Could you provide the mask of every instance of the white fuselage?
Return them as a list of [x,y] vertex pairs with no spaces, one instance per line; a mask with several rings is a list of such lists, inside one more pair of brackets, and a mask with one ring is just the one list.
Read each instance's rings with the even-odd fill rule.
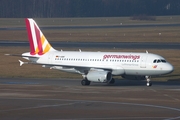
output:
[[[147,75],[149,76],[166,74],[172,72],[173,70],[173,66],[167,62],[166,62],[164,58],[158,55],[149,53],[139,53],[119,52],[84,52],[78,51],[80,52],[74,51],[53,51],[45,54],[41,56],[37,56],[39,57],[39,59],[35,59],[31,58],[30,60],[31,60],[39,64],[46,65],[46,66],[50,65],[52,67],[51,68],[60,70],[68,72],[83,74],[85,73],[85,70],[95,69],[111,71],[113,76],[114,75],[124,75],[122,74],[129,75]],[[23,55],[27,55],[30,53],[26,53]],[[156,61],[161,60],[158,62],[154,62],[155,59]]]

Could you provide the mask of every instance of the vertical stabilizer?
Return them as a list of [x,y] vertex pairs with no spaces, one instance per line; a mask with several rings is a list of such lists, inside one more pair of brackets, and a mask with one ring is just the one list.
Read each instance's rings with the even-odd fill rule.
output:
[[53,48],[45,37],[36,23],[32,18],[27,18],[25,19],[27,31],[29,40],[30,48],[30,54],[33,55],[37,55],[35,54],[42,55],[50,51],[54,50]]

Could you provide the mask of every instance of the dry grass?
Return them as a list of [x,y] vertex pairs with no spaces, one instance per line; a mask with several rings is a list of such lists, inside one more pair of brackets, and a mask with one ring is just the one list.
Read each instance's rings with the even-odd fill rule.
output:
[[[174,42],[178,43],[180,42],[179,37],[180,39],[180,27],[159,27],[153,28],[155,27],[149,28],[119,28],[99,29],[74,29],[54,30],[43,30],[44,35],[45,35],[50,42],[53,41],[65,41],[92,42]],[[21,30],[17,31],[18,30],[14,31],[0,31],[0,40],[22,41],[27,41],[27,34],[25,30]]]
[[[82,42],[80,41],[87,42],[175,42],[179,43],[180,42],[179,37],[180,39],[180,28],[179,26],[175,27],[143,27],[137,28],[139,27],[133,28],[103,28],[95,29],[91,28],[87,29],[69,29],[47,30],[43,30],[43,32],[48,39],[48,40],[53,41],[75,41]],[[133,24],[137,25],[148,24],[173,24],[180,23],[180,16],[159,16],[156,21],[142,21],[130,20],[129,17],[124,17],[90,18],[41,18],[35,19],[38,24],[40,27],[47,26],[88,26],[119,25],[122,23],[122,25],[128,25]],[[0,40],[21,41],[27,41],[27,35],[26,30],[1,30],[0,33]],[[20,18],[14,19],[16,18],[1,18],[0,21],[0,27],[6,28],[11,27],[25,27],[25,24],[24,19]]]
[[[29,48],[21,47],[1,47],[0,50],[0,61],[1,59],[0,66],[0,76],[3,77],[13,77],[11,78],[17,77],[36,78],[75,78],[82,79],[81,75],[72,74],[59,71],[55,70],[51,70],[47,68],[42,68],[41,66],[37,65],[24,65],[21,67],[20,68],[18,60],[20,59],[24,61],[26,61],[21,58],[9,56],[4,56],[5,53],[19,54],[29,51]],[[151,49],[153,50],[149,50],[149,52],[162,55],[164,57],[175,67],[175,71],[171,74],[164,76],[165,77],[156,78],[156,80],[180,80],[180,63],[179,65],[180,58],[179,54],[180,50],[157,50]],[[143,50],[135,49],[137,50],[129,49],[114,49],[108,50],[110,49],[105,49],[100,51],[124,51],[131,52],[131,51],[138,52],[146,52]],[[87,49],[84,49],[84,51],[92,51],[92,48],[91,50]],[[93,49],[93,51],[99,51],[101,50],[99,49]],[[76,48],[72,48],[72,49],[67,49],[69,50],[76,50]],[[67,50],[65,47],[63,50]]]

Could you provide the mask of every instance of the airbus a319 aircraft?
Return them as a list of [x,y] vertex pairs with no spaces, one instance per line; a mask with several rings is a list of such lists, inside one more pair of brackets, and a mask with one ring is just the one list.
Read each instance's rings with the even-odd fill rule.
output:
[[82,85],[90,85],[91,82],[99,82],[112,84],[116,81],[112,76],[121,76],[126,79],[137,80],[147,80],[147,86],[151,86],[152,84],[150,80],[151,76],[157,76],[167,74],[173,72],[173,66],[165,60],[162,56],[155,54],[148,53],[148,52],[144,53],[122,52],[95,52],[73,51],[59,51],[54,49],[47,40],[38,26],[35,21],[31,18],[26,18],[25,20],[27,29],[30,47],[30,52],[23,53],[21,56],[25,59],[29,60],[31,62],[23,62],[19,60],[21,66],[24,64],[38,64],[43,66],[41,67],[47,67],[51,69],[59,70],[67,72],[81,74],[83,78],[81,82]]

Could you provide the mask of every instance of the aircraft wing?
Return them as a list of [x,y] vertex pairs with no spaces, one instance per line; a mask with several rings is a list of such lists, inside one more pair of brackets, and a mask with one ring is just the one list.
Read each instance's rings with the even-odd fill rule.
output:
[[42,67],[47,67],[51,69],[53,69],[69,72],[83,74],[87,74],[90,70],[95,71],[112,71],[112,69],[111,68],[107,68],[95,67],[79,66],[75,66],[61,65],[55,65],[45,64],[47,65],[42,65]]

